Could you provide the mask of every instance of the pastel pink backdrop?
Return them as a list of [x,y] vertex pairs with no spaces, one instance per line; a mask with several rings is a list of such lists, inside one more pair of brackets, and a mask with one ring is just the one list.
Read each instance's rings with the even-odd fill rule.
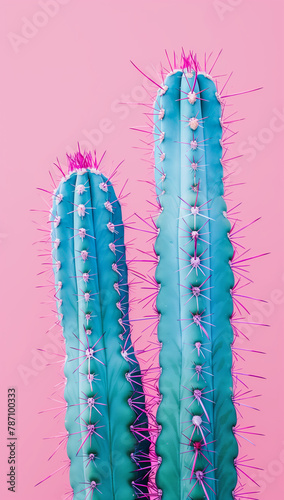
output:
[[[137,180],[151,178],[148,166],[142,159],[142,151],[131,146],[139,146],[139,137],[129,127],[144,124],[141,106],[119,105],[120,101],[135,102],[145,98],[142,86],[143,78],[130,64],[130,58],[143,69],[156,68],[164,57],[164,49],[192,49],[201,55],[205,52],[224,50],[217,67],[217,74],[234,72],[229,88],[233,92],[264,86],[262,92],[234,98],[231,103],[247,121],[240,122],[233,153],[244,152],[244,157],[237,165],[236,183],[246,182],[237,188],[231,196],[234,205],[243,200],[242,215],[244,224],[262,215],[261,221],[249,230],[246,241],[255,254],[270,251],[271,255],[253,262],[251,295],[268,300],[267,305],[251,303],[252,321],[271,324],[270,328],[251,327],[251,348],[268,353],[260,357],[248,355],[243,367],[250,373],[258,373],[267,378],[262,382],[252,379],[250,386],[263,395],[258,401],[260,412],[252,413],[246,422],[257,426],[257,431],[266,434],[264,438],[255,438],[256,447],[243,444],[242,455],[249,453],[256,457],[256,465],[265,470],[253,473],[261,488],[260,500],[282,498],[284,493],[283,380],[284,376],[283,305],[284,298],[283,175],[284,104],[283,99],[283,0],[211,0],[150,0],[58,1],[54,14],[42,15],[44,2],[32,0],[1,0],[1,209],[0,243],[1,253],[1,336],[0,433],[1,437],[0,492],[1,499],[37,500],[62,499],[68,488],[68,475],[59,472],[51,480],[34,489],[36,483],[59,467],[62,453],[52,462],[46,460],[56,447],[56,440],[43,440],[64,431],[49,412],[39,416],[39,411],[55,405],[48,399],[61,379],[61,364],[44,365],[59,360],[56,356],[47,360],[42,352],[36,364],[35,349],[44,349],[49,341],[46,332],[53,318],[40,319],[41,315],[50,314],[54,304],[50,303],[50,309],[40,303],[50,299],[47,290],[35,288],[42,282],[37,275],[42,269],[37,255],[41,247],[33,244],[39,237],[35,220],[42,220],[30,208],[46,208],[36,187],[50,187],[49,170],[57,156],[64,163],[65,150],[73,151],[78,140],[84,145],[92,147],[96,140],[99,153],[107,150],[106,170],[110,170],[112,165],[124,159],[118,184],[129,178],[130,195],[124,211],[125,217],[137,209],[141,213],[148,209],[149,187]],[[17,493],[7,493],[6,396],[8,386],[17,387]],[[140,305],[135,305],[134,316],[142,314]],[[25,369],[33,370],[27,378],[22,375]],[[26,28],[30,22],[37,25],[35,29]],[[249,145],[250,137],[256,138],[255,145]],[[139,327],[135,325],[135,337],[139,336]],[[139,236],[138,240],[142,246],[144,239]]]

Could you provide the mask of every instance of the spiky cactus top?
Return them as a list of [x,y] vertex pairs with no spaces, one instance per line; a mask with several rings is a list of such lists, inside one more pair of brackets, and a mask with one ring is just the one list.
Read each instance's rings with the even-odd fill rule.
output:
[[[147,461],[147,425],[139,366],[131,343],[128,313],[128,287],[124,240],[124,227],[122,222],[120,205],[110,181],[100,173],[98,163],[92,159],[92,155],[79,152],[69,159],[69,173],[64,176],[55,192],[52,213],[52,251],[55,275],[57,304],[66,345],[66,356],[65,370],[66,380],[65,397],[67,402],[66,425],[68,433],[68,454],[71,462],[70,477],[74,500],[93,499],[126,500],[136,498],[143,498],[147,491],[145,476],[140,470]],[[143,465],[139,465],[139,459],[143,459]]]

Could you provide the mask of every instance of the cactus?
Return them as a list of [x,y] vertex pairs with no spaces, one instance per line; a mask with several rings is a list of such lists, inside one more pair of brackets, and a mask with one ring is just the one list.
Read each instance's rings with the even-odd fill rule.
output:
[[66,348],[65,374],[66,378],[65,396],[67,407],[65,423],[68,435],[67,451],[70,461],[70,481],[74,500],[93,499],[126,500],[136,498],[147,498],[147,476],[144,472],[147,462],[149,440],[147,430],[147,421],[140,369],[131,343],[128,310],[128,287],[124,240],[124,232],[120,204],[109,179],[102,175],[99,170],[100,163],[89,154],[83,154],[79,151],[69,159],[69,173],[63,177],[54,194],[51,216],[52,234],[52,252],[58,314],[62,325]]
[[159,87],[153,110],[155,179],[159,215],[156,221],[157,235],[155,245],[157,264],[155,276],[157,287],[156,309],[159,320],[157,330],[158,340],[161,345],[159,360],[161,371],[159,382],[160,402],[157,413],[159,431],[156,446],[158,464],[156,498],[166,500],[228,500],[254,497],[254,492],[245,493],[242,480],[238,485],[238,476],[249,466],[246,459],[238,458],[238,434],[236,406],[240,392],[236,392],[236,385],[242,374],[233,370],[234,341],[240,334],[239,327],[235,324],[234,297],[241,277],[246,280],[244,267],[252,257],[240,256],[231,242],[236,231],[232,228],[224,199],[223,171],[227,164],[227,151],[232,133],[224,118],[224,102],[210,73],[202,72],[195,56],[182,54],[180,70],[176,60],[167,75],[162,67],[163,84]]

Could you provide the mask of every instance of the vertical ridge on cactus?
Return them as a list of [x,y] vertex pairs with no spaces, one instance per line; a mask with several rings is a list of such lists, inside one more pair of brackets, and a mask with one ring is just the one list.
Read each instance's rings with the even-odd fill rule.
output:
[[[242,374],[235,366],[239,353],[236,343],[241,333],[242,312],[247,310],[241,301],[249,295],[237,291],[249,283],[246,267],[250,259],[238,239],[240,229],[236,229],[238,207],[228,210],[224,198],[224,185],[227,180],[224,173],[230,162],[228,151],[234,132],[230,129],[232,118],[225,118],[225,98],[238,94],[224,94],[229,77],[219,92],[211,72],[217,61],[210,66],[205,56],[204,72],[195,54],[182,52],[180,60],[175,53],[173,62],[167,57],[170,68],[169,72],[162,66],[162,83],[149,79],[157,88],[151,122],[154,144],[155,185],[159,211],[154,225],[157,230],[154,257],[156,264],[155,281],[157,286],[156,303],[157,333],[161,348],[159,358],[161,370],[159,381],[160,400],[157,412],[157,424],[159,431],[156,444],[158,466],[154,498],[166,500],[214,500],[229,500],[241,498],[245,491],[244,479],[250,479],[242,469],[243,461],[238,458],[240,433],[237,418],[240,409]],[[153,156],[150,140],[148,154]]]
[[[52,235],[52,253],[58,314],[63,328],[66,350],[65,374],[66,378],[65,396],[67,407],[65,423],[68,434],[67,452],[70,459],[70,481],[73,492],[73,498],[77,500],[105,498],[119,500],[138,498],[148,498],[147,481],[144,471],[148,459],[149,437],[144,394],[142,388],[141,373],[131,341],[128,311],[128,283],[124,241],[124,232],[120,204],[110,181],[99,170],[100,163],[88,153],[83,155],[80,151],[69,158],[69,172],[62,179],[54,193],[51,215]],[[139,464],[143,455],[143,465]]]

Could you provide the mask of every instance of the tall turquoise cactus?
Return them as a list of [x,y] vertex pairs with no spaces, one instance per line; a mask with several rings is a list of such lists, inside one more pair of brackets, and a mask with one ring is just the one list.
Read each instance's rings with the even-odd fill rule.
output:
[[227,160],[227,146],[224,142],[224,132],[228,126],[224,123],[223,102],[211,75],[201,71],[195,56],[190,53],[189,57],[182,56],[180,70],[176,60],[159,87],[153,110],[155,175],[156,193],[160,211],[156,221],[157,233],[155,248],[157,263],[155,277],[158,289],[156,307],[159,320],[157,332],[161,347],[159,358],[161,372],[159,380],[160,397],[157,418],[159,433],[156,444],[158,464],[156,498],[166,500],[228,500],[246,498],[242,482],[237,482],[242,465],[249,466],[246,461],[238,458],[238,436],[236,404],[239,396],[234,390],[240,375],[233,373],[234,342],[240,331],[234,327],[234,292],[238,284],[233,271],[242,275],[246,257],[237,257],[231,241],[233,234],[224,199],[223,168]]
[[70,459],[70,481],[74,500],[92,499],[125,500],[136,498],[148,498],[146,467],[149,445],[148,426],[140,370],[131,341],[128,311],[128,283],[124,241],[124,226],[122,221],[120,204],[109,179],[100,173],[98,160],[93,160],[91,155],[79,152],[69,159],[69,173],[63,177],[55,192],[51,214],[52,236],[52,252],[58,312],[66,345],[65,373],[66,377],[65,398],[67,403],[66,424],[68,435],[67,453]]

